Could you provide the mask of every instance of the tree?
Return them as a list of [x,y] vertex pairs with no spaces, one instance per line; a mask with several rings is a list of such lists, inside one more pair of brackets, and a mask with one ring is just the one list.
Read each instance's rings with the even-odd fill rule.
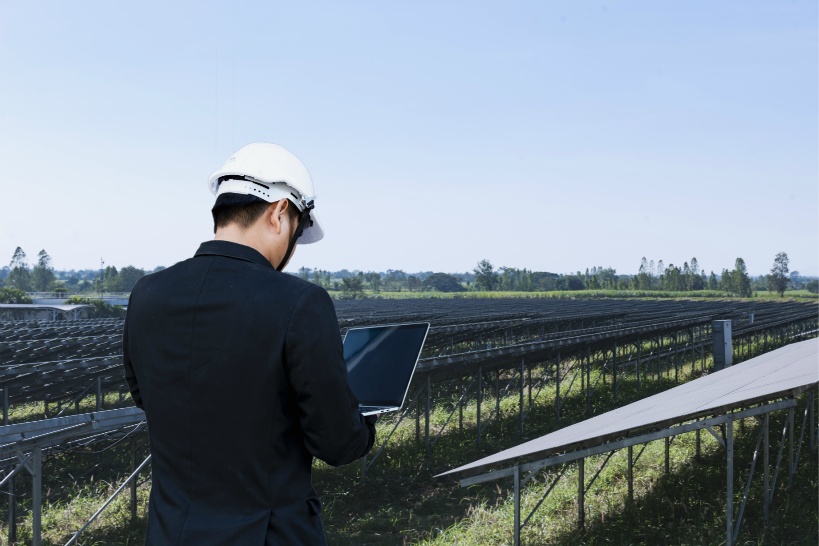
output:
[[396,270],[388,269],[383,282],[385,290],[400,292],[404,287],[408,275],[403,270]]
[[484,259],[479,262],[473,271],[476,277],[475,284],[477,289],[480,290],[490,291],[495,290],[499,283],[499,275],[494,271],[494,267],[488,260]]
[[811,280],[805,284],[805,288],[810,292],[815,294],[819,292],[819,280]]
[[518,283],[518,290],[529,292],[533,291],[533,283],[532,272],[524,268],[520,275]]
[[645,257],[643,257],[638,272],[637,276],[633,278],[632,285],[633,288],[643,290],[651,290],[651,280],[653,265],[653,260],[650,266]]
[[143,270],[132,266],[127,266],[119,270],[117,287],[120,292],[131,292],[137,281],[147,273]]
[[104,270],[102,279],[103,281],[101,290],[109,292],[120,292],[119,279],[119,272],[115,266],[107,266]]
[[664,273],[661,277],[661,289],[671,291],[685,291],[685,279],[680,268],[671,263],[665,268]]
[[90,318],[99,318],[124,317],[126,313],[124,308],[118,306],[114,306],[99,299],[91,299],[77,296],[73,296],[64,301],[67,304],[87,304],[92,306],[87,315]]
[[376,293],[380,292],[381,284],[381,277],[380,273],[376,272],[367,272],[364,277],[371,290]]
[[38,263],[33,269],[31,276],[34,289],[42,292],[50,290],[55,280],[54,268],[51,263],[51,258],[43,248],[38,255]]
[[422,286],[421,280],[417,277],[413,275],[409,275],[406,281],[407,289],[411,291],[417,291],[421,290]]
[[314,269],[313,272],[312,282],[317,285],[322,287],[326,289],[330,288],[332,284],[331,277],[330,273],[325,270]]
[[719,280],[718,288],[723,291],[730,293],[734,293],[735,292],[732,272],[724,268],[723,267]]
[[444,273],[435,273],[427,277],[423,282],[423,287],[426,289],[433,289],[442,292],[450,293],[455,292],[462,292],[466,290],[458,281],[456,278],[451,275]]
[[554,289],[557,290],[569,290],[573,291],[578,290],[583,290],[587,288],[582,277],[583,276],[579,274],[562,276],[555,280]]
[[0,303],[13,304],[28,304],[32,303],[32,299],[23,291],[15,288],[8,287],[0,288]]
[[501,267],[500,282],[500,289],[504,291],[514,291],[516,288],[516,276],[515,274],[516,270],[512,268]]
[[748,297],[752,296],[751,282],[747,272],[744,260],[740,257],[738,257],[735,262],[735,269],[731,272],[732,279],[733,291],[741,297]]
[[717,279],[715,274],[713,270],[712,270],[709,277],[708,278],[708,289],[711,290],[717,290],[719,286],[718,285]]
[[789,258],[785,252],[780,252],[776,254],[773,266],[770,273],[767,277],[767,282],[768,290],[772,292],[778,292],[782,298],[786,289],[791,280],[789,276]]
[[350,276],[342,279],[341,286],[342,298],[349,299],[359,299],[364,297],[363,287],[364,283],[363,278],[359,276]]
[[26,259],[26,255],[21,247],[17,247],[10,263],[11,270],[7,276],[6,283],[10,286],[23,291],[31,291],[31,274]]
[[704,270],[701,270],[701,273],[698,279],[695,283],[695,290],[700,290],[705,289],[708,285],[709,279]]

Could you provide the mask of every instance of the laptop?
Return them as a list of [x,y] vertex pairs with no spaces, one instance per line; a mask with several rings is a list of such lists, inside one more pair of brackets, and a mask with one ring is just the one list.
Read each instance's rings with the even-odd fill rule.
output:
[[363,415],[381,414],[400,410],[404,402],[429,329],[430,324],[426,322],[356,328],[348,329],[343,342],[344,358],[347,365],[349,384],[360,405],[360,410]]

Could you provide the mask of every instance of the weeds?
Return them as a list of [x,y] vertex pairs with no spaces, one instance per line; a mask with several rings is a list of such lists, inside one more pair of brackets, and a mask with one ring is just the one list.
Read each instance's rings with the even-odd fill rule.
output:
[[[512,538],[513,503],[511,478],[462,489],[453,479],[433,479],[433,475],[544,434],[557,428],[554,385],[549,383],[538,394],[521,436],[518,393],[499,399],[500,412],[487,419],[497,405],[489,385],[484,395],[482,421],[485,426],[480,445],[476,439],[477,407],[473,399],[463,407],[463,420],[456,404],[461,392],[456,383],[439,385],[430,425],[432,437],[442,434],[430,455],[416,438],[414,414],[401,423],[362,485],[360,463],[336,469],[317,461],[314,470],[314,484],[325,505],[322,516],[330,545],[384,545],[419,544],[427,546],[511,544]],[[721,544],[725,537],[725,450],[708,434],[701,435],[701,457],[697,459],[694,433],[676,437],[670,447],[670,472],[666,474],[664,441],[649,442],[634,471],[634,501],[628,499],[626,450],[614,454],[586,496],[585,529],[577,529],[577,464],[569,464],[556,486],[521,532],[524,545]],[[131,451],[129,442],[105,450],[52,453],[44,459],[43,544],[63,545],[129,474]],[[813,544],[817,535],[817,457],[803,444],[802,459],[791,488],[782,468],[767,530],[762,523],[761,469],[757,467],[739,538],[739,544]],[[82,546],[143,544],[150,481],[139,486],[136,519],[130,513],[130,496],[127,489],[80,538]],[[760,424],[748,418],[735,428],[735,509],[739,506],[749,470]],[[634,374],[620,376],[618,406],[677,385],[671,375],[652,376],[638,385]],[[17,481],[19,519],[18,540],[22,545],[31,542],[30,503],[31,479],[24,471]],[[563,467],[542,470],[522,491],[522,514],[525,519]],[[586,393],[579,390],[579,381],[569,390],[560,391],[564,400],[560,427],[587,418]],[[591,410],[597,415],[616,406],[610,387],[596,390]],[[699,359],[680,368],[680,382],[699,376],[702,363]],[[397,421],[397,415],[378,423],[378,447]],[[586,459],[587,483],[602,463],[604,455]],[[143,434],[137,444],[137,461],[147,456],[147,441]],[[14,418],[24,418],[44,408],[15,408]],[[532,383],[548,378],[549,369],[533,368]],[[771,432],[782,428],[784,412],[772,415]],[[771,433],[773,465],[778,447],[777,434]],[[8,522],[7,503],[1,502],[0,521]],[[9,528],[5,522],[0,528],[3,545]],[[591,379],[596,382],[600,371],[593,371]],[[106,398],[106,407],[117,402]]]

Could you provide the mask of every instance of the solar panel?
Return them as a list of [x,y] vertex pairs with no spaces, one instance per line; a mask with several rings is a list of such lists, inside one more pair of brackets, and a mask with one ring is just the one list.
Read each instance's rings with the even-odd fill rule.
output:
[[589,419],[441,474],[470,473],[504,462],[561,452],[573,447],[590,447],[602,444],[611,439],[623,437],[642,431],[675,423],[791,394],[797,394],[819,383],[819,339],[815,338],[787,346],[751,359],[743,363],[708,375],[663,392]]

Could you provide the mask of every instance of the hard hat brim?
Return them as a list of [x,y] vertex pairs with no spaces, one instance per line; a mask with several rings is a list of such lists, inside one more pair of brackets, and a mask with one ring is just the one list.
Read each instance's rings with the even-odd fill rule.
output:
[[305,228],[298,240],[298,245],[311,244],[317,242],[324,237],[324,231],[315,213],[315,210],[310,210],[310,218],[313,222],[312,225]]
[[[271,203],[284,199],[290,200],[300,211],[303,206],[298,196],[289,190],[293,189],[284,184],[261,185],[245,180],[230,179],[220,183],[215,195],[217,196],[227,193],[231,193],[256,196],[265,201]],[[311,225],[305,228],[298,240],[298,244],[312,244],[322,239],[325,234],[313,208],[310,212]]]

